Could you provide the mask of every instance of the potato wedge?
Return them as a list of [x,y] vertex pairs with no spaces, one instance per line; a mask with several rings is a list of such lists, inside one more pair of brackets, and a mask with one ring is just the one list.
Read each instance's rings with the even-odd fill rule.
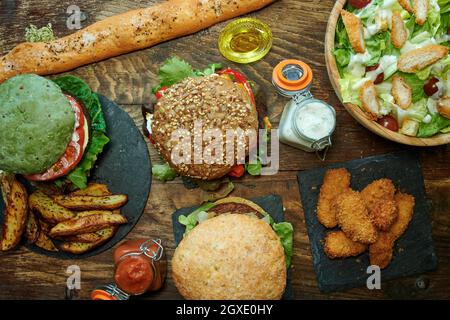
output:
[[99,238],[96,242],[91,243],[73,242],[68,242],[64,243],[60,246],[61,250],[69,253],[76,254],[82,254],[87,252],[103,244],[113,237],[117,229],[116,225],[111,227],[105,228],[100,230],[95,233]]
[[27,238],[27,243],[32,244],[36,242],[39,236],[40,231],[40,227],[38,222],[33,212],[29,212],[29,213],[26,225],[25,234],[26,240]]
[[77,218],[59,223],[54,227],[51,230],[49,234],[52,237],[70,236],[94,232],[105,228],[111,226],[123,224],[127,223],[127,219],[121,215],[113,214],[109,215],[101,214],[95,214]]
[[121,207],[127,203],[128,199],[127,195],[115,195],[95,197],[96,196],[73,196],[70,195],[66,196],[55,196],[54,201],[60,205],[66,208],[79,211],[92,210],[113,210]]
[[71,193],[70,194],[70,195],[75,196],[105,196],[112,195],[107,186],[108,185],[96,183],[92,183],[87,186],[87,188],[75,191]]
[[54,223],[54,224],[69,220],[75,217],[75,213],[61,206],[56,203],[48,196],[44,192],[40,191],[37,191],[30,195],[28,202],[29,202],[30,209],[34,210],[38,213],[41,218],[50,223]]
[[26,190],[22,184],[13,176],[6,176],[2,178],[2,184],[6,190],[5,195],[6,199],[5,206],[5,211],[2,232],[0,242],[0,251],[6,251],[15,248],[19,243],[25,228],[28,215],[28,195]]
[[[106,215],[110,215],[114,213],[112,211],[100,210],[93,210],[91,211],[87,211],[79,212],[76,214],[76,218],[80,218],[96,214]],[[120,212],[119,213],[120,215]]]
[[45,233],[41,231],[35,243],[34,244],[38,247],[47,251],[50,251],[55,252],[59,251],[58,249],[53,242]]
[[72,242],[85,243],[94,243],[101,239],[101,238],[97,233],[93,232],[94,233],[89,233],[77,235],[66,237],[61,238],[62,241]]

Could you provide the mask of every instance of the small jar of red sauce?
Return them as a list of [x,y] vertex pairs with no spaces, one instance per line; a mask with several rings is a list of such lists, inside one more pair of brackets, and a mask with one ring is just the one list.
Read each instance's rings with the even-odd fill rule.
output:
[[[99,288],[94,291],[92,295],[92,299],[97,300],[124,300],[118,298],[117,292],[119,292],[121,297],[126,297],[127,300],[131,296],[141,295],[148,292],[158,291],[164,283],[167,271],[167,263],[164,250],[160,239],[153,240],[145,239],[140,239],[123,242],[114,252],[115,271],[114,275],[115,285],[109,285],[109,290],[105,290],[105,287]],[[110,299],[105,299],[104,295],[109,296]],[[114,289],[111,294],[111,288]]]

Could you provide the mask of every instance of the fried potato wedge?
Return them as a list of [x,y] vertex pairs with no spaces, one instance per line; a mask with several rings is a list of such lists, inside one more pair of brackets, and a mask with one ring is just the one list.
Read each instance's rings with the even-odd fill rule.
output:
[[35,243],[34,244],[38,247],[47,251],[55,252],[59,251],[58,249],[53,242],[45,233],[41,231]]
[[49,234],[51,237],[70,236],[94,232],[105,228],[111,226],[123,224],[127,223],[127,220],[124,216],[116,214],[107,215],[103,214],[93,214],[90,215],[62,222],[58,224],[52,228]]
[[[76,218],[80,218],[93,215],[96,214],[106,215],[110,215],[114,213],[112,211],[102,210],[93,210],[91,211],[87,211],[79,212],[76,214]],[[119,212],[115,212],[118,214],[120,214],[120,210]]]
[[113,226],[112,227],[108,227],[95,232],[95,234],[99,238],[94,242],[90,243],[76,242],[69,242],[63,243],[60,247],[62,251],[74,254],[82,254],[87,252],[103,244],[113,237],[116,231],[117,231],[117,227]]
[[2,177],[2,185],[5,189],[4,196],[6,198],[5,205],[5,211],[2,232],[0,242],[0,251],[6,251],[15,248],[19,243],[25,228],[28,215],[28,195],[26,190],[22,184],[13,176],[8,176]]
[[69,194],[72,196],[105,196],[112,195],[112,194],[108,188],[107,185],[103,184],[96,183],[92,183],[87,186],[87,188],[75,191]]
[[93,232],[94,233],[89,233],[77,235],[61,238],[61,240],[69,242],[88,243],[93,243],[97,242],[101,238],[97,233]]
[[67,196],[58,196],[54,197],[55,202],[64,207],[70,209],[79,211],[92,210],[112,210],[117,209],[121,207],[127,203],[128,199],[127,195],[118,195],[102,196],[98,197],[94,196],[75,196],[69,195]]
[[38,213],[41,218],[50,223],[54,223],[54,224],[69,220],[75,217],[75,213],[59,205],[53,201],[51,197],[47,196],[44,192],[40,191],[36,191],[29,197],[28,201],[30,208]]
[[35,216],[34,212],[29,212],[29,213],[26,224],[25,235],[27,242],[27,243],[32,244],[36,242],[39,236],[40,231],[40,227],[38,221]]

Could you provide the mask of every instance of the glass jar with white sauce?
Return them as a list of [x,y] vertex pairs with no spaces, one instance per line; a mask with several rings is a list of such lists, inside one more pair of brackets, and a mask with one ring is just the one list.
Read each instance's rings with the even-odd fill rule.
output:
[[322,160],[324,160],[328,149],[332,146],[331,138],[335,130],[336,124],[336,114],[334,108],[323,101],[314,98],[310,91],[313,77],[313,73],[311,68],[303,62],[298,60],[285,60],[275,67],[272,80],[274,85],[281,95],[291,98],[291,101],[285,106],[279,126],[279,136],[281,142],[307,152],[316,152]]

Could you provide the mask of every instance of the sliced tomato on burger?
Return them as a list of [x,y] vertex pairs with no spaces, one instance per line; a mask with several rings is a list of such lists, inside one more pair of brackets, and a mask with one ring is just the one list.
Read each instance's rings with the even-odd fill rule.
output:
[[228,75],[232,77],[234,81],[240,84],[242,84],[245,89],[249,95],[252,102],[255,107],[256,105],[256,101],[251,87],[249,83],[243,74],[237,71],[230,68],[227,68],[216,72],[220,75]]
[[75,124],[75,128],[70,141],[66,150],[62,157],[46,171],[42,173],[26,176],[25,178],[32,181],[44,181],[56,179],[68,174],[70,171],[76,167],[83,157],[84,151],[87,144],[89,132],[88,128],[89,126],[82,105],[72,96],[65,94],[70,103],[75,115],[76,120]]

